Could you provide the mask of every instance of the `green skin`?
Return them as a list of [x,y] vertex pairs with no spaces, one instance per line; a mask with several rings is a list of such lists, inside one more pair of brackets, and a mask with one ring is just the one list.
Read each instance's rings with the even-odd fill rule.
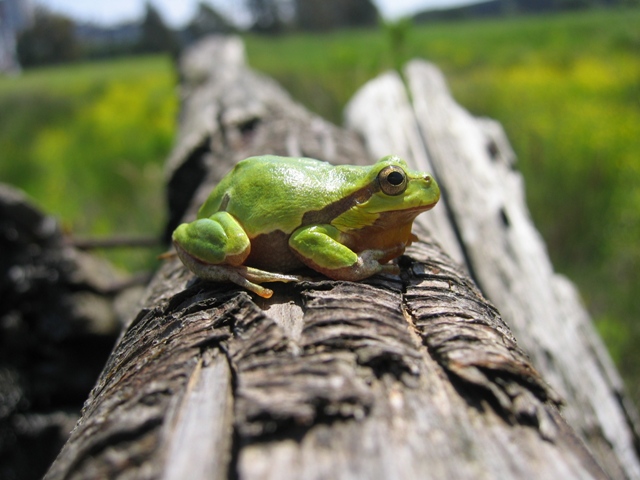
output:
[[178,226],[173,234],[173,241],[178,255],[184,264],[199,277],[212,281],[231,281],[267,299],[273,292],[258,283],[301,281],[302,277],[275,272],[288,272],[305,265],[333,279],[357,281],[381,272],[398,273],[397,266],[385,263],[402,254],[415,237],[411,233],[412,222],[417,215],[432,208],[440,198],[439,186],[429,174],[409,170],[405,161],[395,156],[389,156],[370,166],[336,166],[315,159],[261,156],[243,160],[217,185],[201,208],[195,221]]

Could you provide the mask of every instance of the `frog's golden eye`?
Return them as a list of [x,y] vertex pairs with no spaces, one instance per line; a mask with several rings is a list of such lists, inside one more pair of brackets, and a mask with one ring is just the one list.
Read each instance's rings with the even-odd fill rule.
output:
[[406,190],[408,182],[407,181],[407,176],[404,170],[397,166],[387,166],[380,171],[378,175],[378,180],[381,190],[388,195],[398,195],[402,193]]

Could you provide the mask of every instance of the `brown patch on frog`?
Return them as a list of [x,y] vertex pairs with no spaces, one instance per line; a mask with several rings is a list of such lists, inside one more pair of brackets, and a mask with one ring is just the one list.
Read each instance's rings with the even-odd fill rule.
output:
[[311,211],[305,213],[302,218],[301,225],[313,225],[328,224],[334,219],[354,206],[358,204],[366,202],[373,195],[380,190],[377,180],[368,185],[359,189],[348,195],[326,206],[319,210]]
[[227,207],[230,200],[230,197],[228,193],[225,193],[221,201],[221,203],[217,211],[222,212],[227,210]]
[[[290,233],[286,233],[280,230],[276,230],[265,234],[260,234],[251,239],[251,252],[244,265],[246,265],[270,271],[287,272],[304,266],[304,264],[294,252],[289,247],[289,241]],[[357,190],[349,195],[318,210],[306,212],[303,216],[301,222],[292,232],[302,226],[328,224],[335,218],[359,203],[367,201],[379,189],[378,182],[373,183]],[[228,196],[222,201],[225,208],[228,202]]]
[[[380,260],[381,265],[403,254],[406,247],[410,245],[416,238],[411,232],[413,222],[416,216],[432,207],[428,207],[382,212],[372,225],[342,234],[340,242],[355,252],[360,253],[366,250],[386,250],[390,253]],[[244,263],[245,265],[276,272],[288,272],[306,265],[324,274],[325,270],[316,265],[309,259],[301,259],[289,246],[290,233],[286,233],[280,230],[276,230],[265,234],[261,234],[251,239],[251,253]],[[359,202],[365,201],[376,191],[369,187],[365,187],[338,201],[318,211],[307,212],[303,217],[301,225],[312,225],[330,224],[333,219]]]
[[245,265],[273,272],[287,272],[303,266],[302,262],[294,255],[289,246],[289,239],[290,235],[280,230],[276,230],[266,234],[262,234],[250,239],[251,245],[251,251],[249,256],[245,262]]

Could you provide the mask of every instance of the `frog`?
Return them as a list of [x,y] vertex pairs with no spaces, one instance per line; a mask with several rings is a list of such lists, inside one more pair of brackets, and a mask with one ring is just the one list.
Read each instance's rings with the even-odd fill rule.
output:
[[439,186],[431,174],[409,169],[406,161],[395,155],[389,155],[368,166],[336,165],[317,159],[263,155],[242,160],[217,184],[199,210],[195,220],[180,224],[172,234],[174,248],[182,263],[198,277],[206,281],[234,283],[264,298],[270,298],[274,291],[260,284],[271,282],[299,282],[310,278],[291,273],[305,266],[333,280],[360,281],[380,273],[399,274],[399,267],[393,263],[417,237],[412,232],[413,221],[421,213],[434,208],[440,197]]

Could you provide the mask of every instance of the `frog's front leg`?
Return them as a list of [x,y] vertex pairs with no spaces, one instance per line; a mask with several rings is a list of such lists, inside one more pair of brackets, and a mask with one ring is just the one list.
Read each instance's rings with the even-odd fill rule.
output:
[[397,266],[392,264],[381,264],[380,259],[388,258],[391,251],[396,252],[397,248],[386,250],[366,250],[358,254],[339,241],[341,234],[339,230],[330,225],[316,225],[299,228],[290,237],[289,244],[292,249],[306,265],[334,280],[343,280],[356,281],[364,279],[378,273],[392,273],[396,274],[400,271]]
[[251,247],[250,241],[244,230],[234,217],[226,212],[218,212],[208,218],[199,219],[187,224],[181,224],[174,232],[172,237],[177,253],[183,264],[197,276],[206,280],[219,282],[230,281],[239,285],[263,297],[270,298],[274,292],[256,283],[282,281],[280,282],[300,281],[301,277],[279,274],[248,267],[242,265],[250,253]]

